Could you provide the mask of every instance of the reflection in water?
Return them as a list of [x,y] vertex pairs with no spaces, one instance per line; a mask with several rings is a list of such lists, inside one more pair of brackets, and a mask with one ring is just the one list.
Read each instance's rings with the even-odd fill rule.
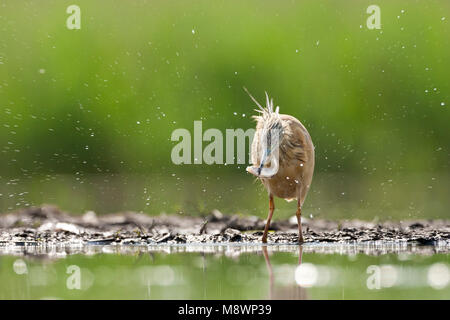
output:
[[[273,270],[266,245],[262,245],[262,249],[266,265],[269,277],[269,288],[268,299],[273,300],[308,300],[307,290],[301,286],[301,283],[290,284],[285,286],[274,287],[274,274]],[[302,264],[303,247],[300,244],[298,247],[298,269]]]
[[367,299],[450,299],[450,271],[447,254],[437,254],[432,251],[415,251],[411,248],[391,254],[379,254],[384,250],[376,249],[371,255],[363,254],[368,248],[355,252],[355,247],[339,245],[261,245],[186,246],[81,246],[74,248],[32,246],[0,247],[0,299],[37,299],[52,298],[75,299]]
[[[140,255],[148,253],[165,253],[169,254],[186,253],[221,254],[226,256],[235,257],[245,254],[262,252],[263,248],[269,252],[278,252],[293,253],[298,251],[297,245],[288,244],[271,244],[267,245],[238,243],[208,244],[199,243],[185,244],[124,245],[99,245],[64,243],[58,244],[32,245],[0,244],[0,255],[29,256],[39,257],[45,259],[50,259],[65,258],[70,255],[79,254],[87,255],[102,254]],[[450,241],[443,240],[437,242],[433,245],[421,245],[414,243],[398,242],[376,241],[369,241],[361,242],[351,241],[343,243],[306,243],[301,246],[302,253],[334,254],[347,255],[350,257],[360,254],[369,255],[375,255],[396,254],[401,256],[410,254],[425,255],[440,253],[446,254],[450,252]]]

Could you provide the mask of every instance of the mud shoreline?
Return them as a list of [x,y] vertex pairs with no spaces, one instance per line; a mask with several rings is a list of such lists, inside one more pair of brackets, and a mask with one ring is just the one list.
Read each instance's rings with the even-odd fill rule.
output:
[[[245,217],[224,215],[216,211],[205,217],[192,217],[177,215],[168,215],[152,216],[130,212],[97,216],[93,211],[80,216],[71,215],[52,206],[23,209],[14,213],[0,215],[0,254],[5,254],[5,247],[31,247],[50,248],[65,246],[82,247],[87,245],[98,246],[131,245],[155,248],[169,245],[183,247],[205,245],[260,245],[264,221],[257,217]],[[450,220],[421,220],[377,223],[357,220],[333,221],[314,219],[304,219],[303,228],[306,250],[328,247],[336,249],[343,244],[350,244],[362,250],[368,246],[383,243],[397,247],[420,248],[426,251],[450,252]],[[297,242],[296,219],[273,221],[268,239],[269,246],[291,245]],[[81,253],[87,250],[77,250]]]

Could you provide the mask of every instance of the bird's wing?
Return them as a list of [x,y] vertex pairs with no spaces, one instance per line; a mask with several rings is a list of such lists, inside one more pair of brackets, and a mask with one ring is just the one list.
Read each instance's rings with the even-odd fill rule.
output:
[[280,147],[281,150],[290,161],[292,159],[303,162],[307,162],[309,157],[309,153],[314,150],[313,144],[309,134],[305,127],[301,123],[300,121],[293,117],[288,115],[280,115],[283,122],[284,139]]

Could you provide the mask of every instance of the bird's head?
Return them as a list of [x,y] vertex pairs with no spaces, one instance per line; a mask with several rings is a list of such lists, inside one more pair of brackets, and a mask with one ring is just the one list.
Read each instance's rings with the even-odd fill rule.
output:
[[[259,134],[259,144],[258,149],[259,160],[258,175],[261,175],[262,170],[268,168],[274,170],[278,171],[279,155],[279,150],[280,142],[283,136],[282,125],[281,121],[277,113],[276,113],[260,119],[263,128],[256,133]],[[272,173],[275,174],[276,172]]]
[[250,167],[246,170],[259,177],[270,178],[278,172],[279,164],[279,148],[283,135],[283,128],[282,121],[279,114],[279,106],[274,110],[273,99],[270,99],[266,91],[266,106],[264,109],[249,92],[244,88],[259,108],[254,110],[260,114],[252,117],[257,121],[257,133],[258,148],[257,152],[258,158],[258,162],[256,167]]

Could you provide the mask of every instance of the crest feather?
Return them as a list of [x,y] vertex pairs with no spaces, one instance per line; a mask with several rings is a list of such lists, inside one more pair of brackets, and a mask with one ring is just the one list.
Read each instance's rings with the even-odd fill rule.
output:
[[243,88],[253,101],[258,107],[260,109],[255,109],[255,111],[261,114],[253,117],[257,119],[261,117],[264,119],[266,119],[274,115],[277,116],[279,115],[279,106],[276,107],[274,112],[274,106],[273,99],[274,98],[270,99],[268,94],[265,90],[266,102],[266,106],[262,107],[260,103],[253,97],[247,89],[248,88],[244,87]]

